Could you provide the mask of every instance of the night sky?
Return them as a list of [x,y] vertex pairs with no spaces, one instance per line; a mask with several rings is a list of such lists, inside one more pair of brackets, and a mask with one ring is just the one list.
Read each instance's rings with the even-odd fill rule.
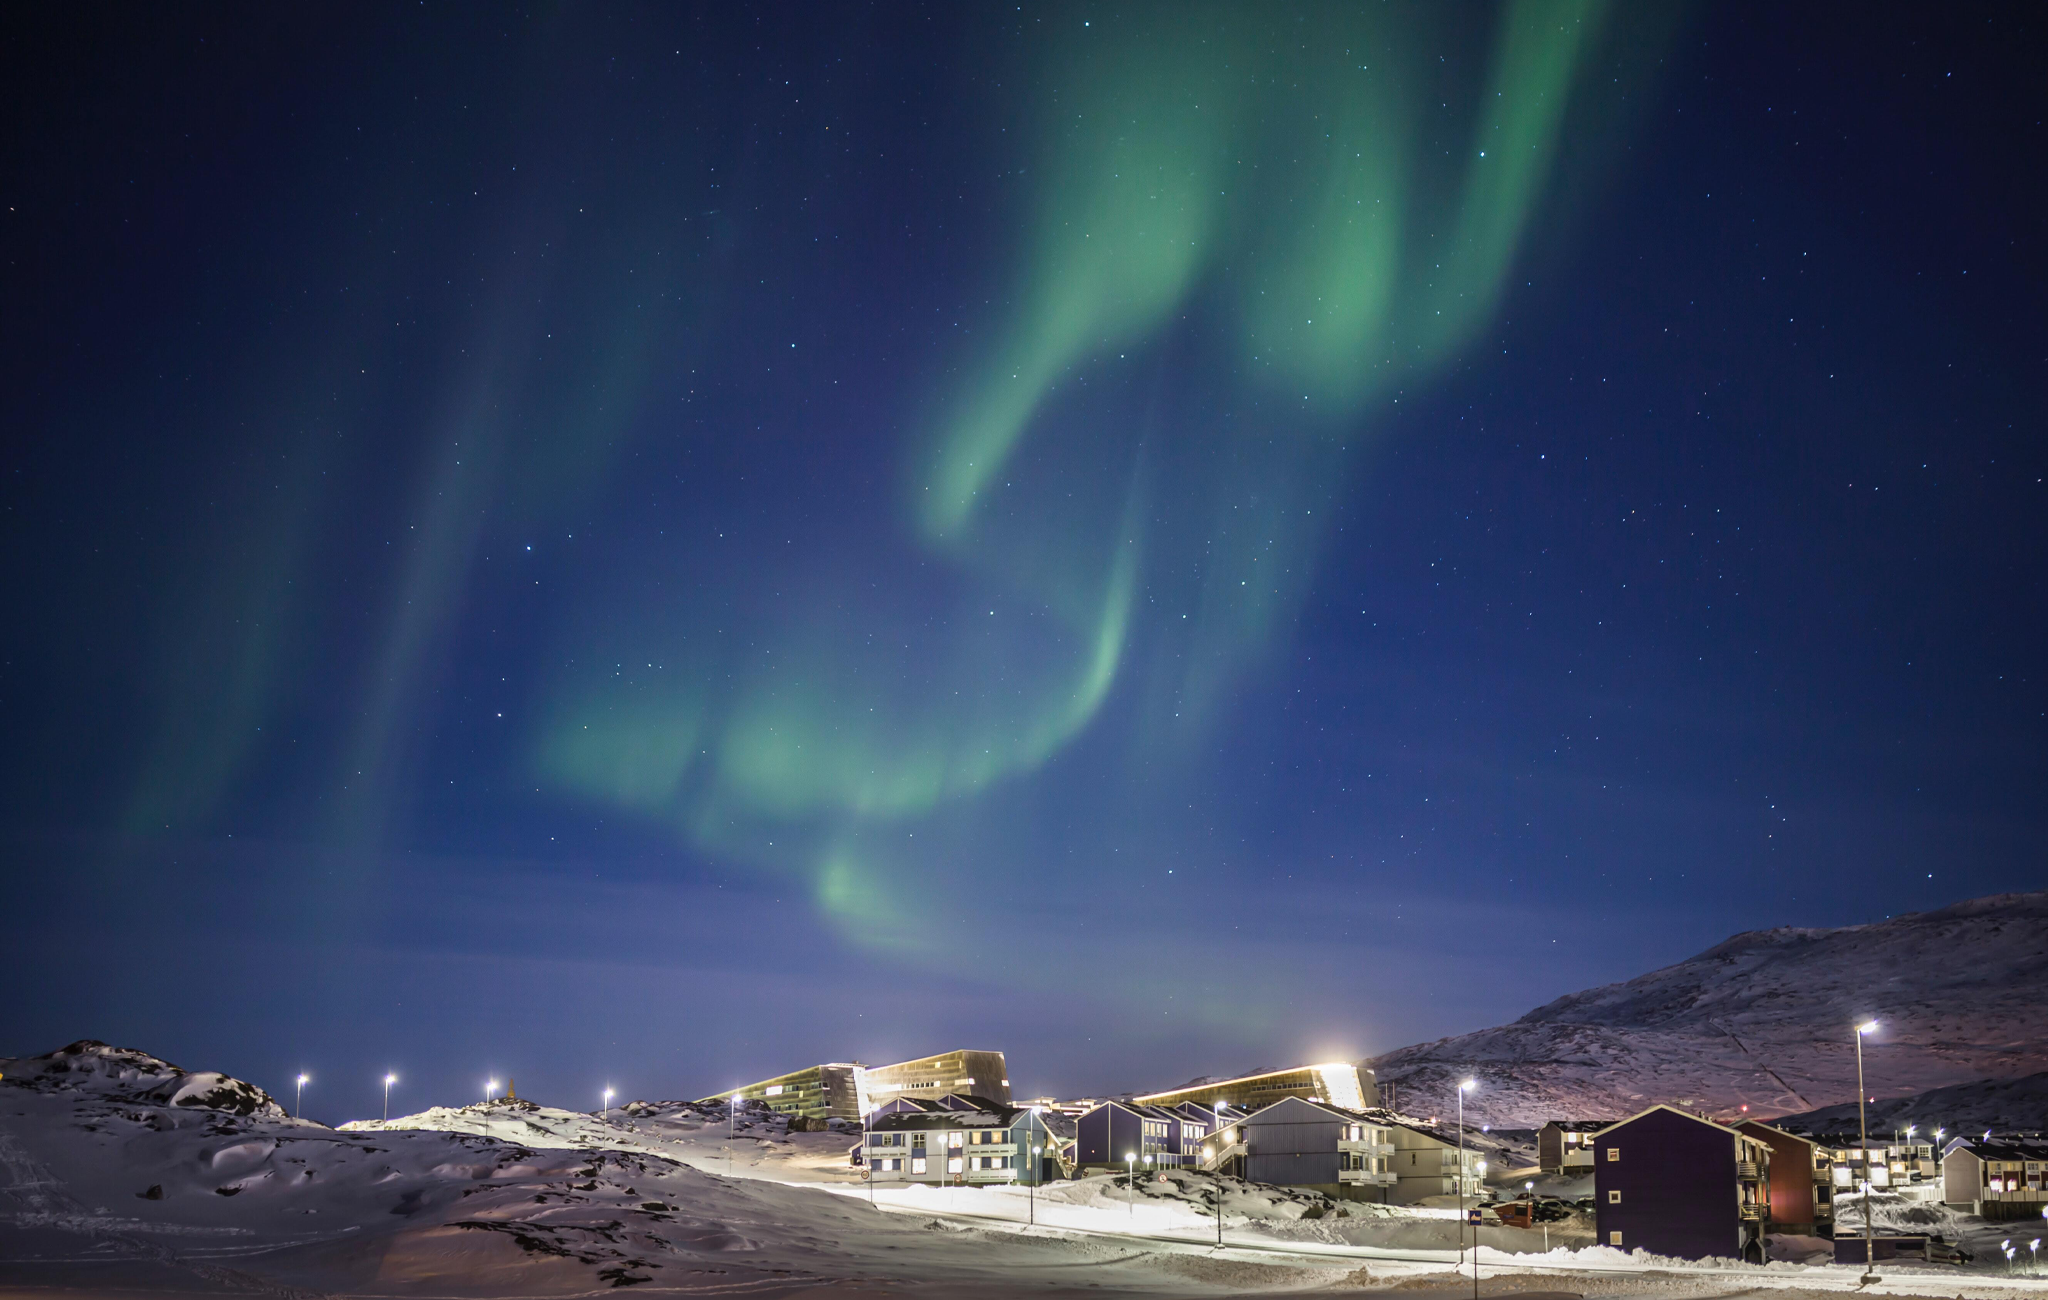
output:
[[387,1069],[401,1109],[473,1099],[491,1075],[547,1102],[692,1096],[813,1062],[1001,1047],[1020,1096],[1171,1085],[1195,1074],[1358,1056],[1510,1019],[1557,995],[1673,962],[1744,928],[1842,925],[2048,881],[2048,692],[2043,692],[2048,44],[2033,6],[1618,6],[1143,5],[19,6],[6,13],[0,616],[0,1055],[95,1036],[284,1090],[305,1069],[314,1117],[373,1115]]

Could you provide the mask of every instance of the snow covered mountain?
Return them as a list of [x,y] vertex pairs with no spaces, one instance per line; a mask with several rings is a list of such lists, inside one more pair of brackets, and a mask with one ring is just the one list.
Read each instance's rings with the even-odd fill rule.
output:
[[1872,1097],[1896,1099],[1949,1085],[2015,1078],[2048,1068],[2048,891],[1987,897],[1868,925],[1829,929],[1782,928],[1741,934],[1684,962],[1620,983],[1563,997],[1507,1025],[1400,1049],[1364,1063],[1397,1086],[1400,1107],[1410,1113],[1449,1109],[1456,1079],[1473,1076],[1481,1085],[1467,1101],[1467,1113],[1493,1125],[1532,1126],[1551,1118],[1620,1118],[1660,1101],[1728,1115],[1746,1104],[1759,1118],[1805,1112],[1855,1098],[1854,1024],[1875,1017],[1882,1027],[1865,1042],[1866,1084]]
[[[1880,1099],[1866,1108],[1868,1125],[1873,1135],[1886,1135],[1909,1124],[1930,1135],[1938,1127],[1950,1135],[2048,1130],[2048,1071],[2013,1079],[1984,1080],[1938,1088],[1905,1097]],[[1854,1099],[1775,1121],[1791,1131],[1820,1134],[1854,1133],[1859,1122]]]

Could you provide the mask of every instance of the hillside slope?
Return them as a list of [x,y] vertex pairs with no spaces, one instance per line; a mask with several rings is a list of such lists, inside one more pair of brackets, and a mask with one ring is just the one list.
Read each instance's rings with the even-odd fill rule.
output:
[[1500,1027],[1404,1048],[1365,1062],[1398,1087],[1401,1108],[1414,1112],[1449,1105],[1453,1080],[1471,1075],[1481,1082],[1467,1107],[1487,1124],[1528,1126],[1558,1117],[1619,1118],[1660,1101],[1726,1114],[1747,1103],[1758,1117],[1799,1113],[1855,1098],[1854,1024],[1874,1016],[1882,1027],[1866,1044],[1866,1077],[1871,1096],[1891,1098],[1978,1080],[2015,1078],[2048,1066],[2048,892],[1992,896],[1869,925],[1827,929],[1784,928],[1741,934],[1684,962],[1627,981],[1563,997]]
[[[1981,1080],[1938,1088],[1900,1098],[1882,1098],[1868,1107],[1866,1121],[1874,1134],[1886,1134],[1910,1124],[1927,1134],[1939,1129],[1950,1135],[2048,1130],[2048,1071],[2013,1079]],[[1788,1130],[1805,1133],[1847,1134],[1856,1130],[1859,1119],[1854,1099],[1777,1121]]]

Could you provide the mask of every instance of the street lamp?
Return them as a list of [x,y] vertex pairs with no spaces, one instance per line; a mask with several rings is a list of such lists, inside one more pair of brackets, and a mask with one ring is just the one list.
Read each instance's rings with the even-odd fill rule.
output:
[[489,1107],[494,1097],[497,1084],[496,1079],[488,1079],[486,1085],[485,1107],[483,1113],[483,1134],[488,1139]]
[[864,1176],[869,1186],[871,1207],[876,1204],[876,1193],[877,1171],[872,1141],[870,1122],[873,1106],[860,1110],[863,1129],[862,1156]]
[[611,1108],[610,1104],[612,1099],[615,1095],[615,1090],[608,1086],[603,1090],[602,1097],[602,1106],[600,1112],[600,1117]]
[[[1459,1255],[1462,1262],[1464,1228],[1466,1215],[1465,1201],[1465,1125],[1463,1115],[1465,1094],[1476,1087],[1476,1081],[1469,1078],[1460,1083],[1457,1090],[1459,1143],[1456,1176],[1459,1198]],[[1478,1300],[1479,1284],[1479,1271],[1477,1251],[1478,1239],[1476,1229],[1474,1235],[1474,1298]]]
[[395,1073],[387,1073],[383,1081],[384,1087],[384,1108],[383,1115],[384,1121],[388,1122],[390,1090],[397,1080]]
[[1220,1251],[1223,1247],[1224,1177],[1222,1152],[1229,1145],[1224,1135],[1225,1111],[1231,1106],[1226,1100],[1220,1100],[1216,1103],[1214,1134],[1218,1155],[1215,1172],[1217,1247]]
[[1856,1026],[1855,1042],[1857,1065],[1859,1124],[1863,1178],[1862,1210],[1866,1251],[1866,1270],[1860,1282],[1873,1283],[1879,1280],[1874,1268],[1874,1231],[1870,1200],[1871,1192],[1870,1153],[1868,1148],[1866,1102],[1863,1060],[1863,1037],[1878,1030],[1878,1021],[1870,1020]]
[[1136,1187],[1135,1180],[1135,1157],[1134,1153],[1127,1151],[1126,1155],[1127,1165],[1127,1190],[1129,1197],[1129,1216],[1134,1222],[1135,1212]]
[[1044,1149],[1042,1145],[1034,1143],[1030,1148],[1032,1163],[1028,1171],[1027,1188],[1029,1224],[1035,1227],[1035,1184],[1042,1172],[1041,1155]]
[[309,1075],[303,1072],[298,1075],[296,1080],[297,1090],[294,1109],[294,1119],[302,1116],[302,1110],[303,1088],[309,1080]]

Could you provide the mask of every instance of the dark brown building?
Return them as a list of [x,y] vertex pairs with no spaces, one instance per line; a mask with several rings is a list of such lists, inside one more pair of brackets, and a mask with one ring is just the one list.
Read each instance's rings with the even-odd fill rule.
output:
[[1538,1164],[1545,1174],[1581,1176],[1592,1173],[1592,1137],[1611,1124],[1609,1120],[1550,1120],[1538,1130]]
[[1774,1231],[1793,1234],[1833,1236],[1831,1162],[1828,1149],[1812,1140],[1754,1120],[1741,1120],[1735,1126],[1738,1130],[1767,1144],[1771,1149],[1769,1169],[1769,1226]]
[[1768,1175],[1771,1147],[1753,1136],[1672,1107],[1659,1105],[1602,1129],[1595,1137],[1596,1212],[1600,1244],[1690,1260],[1723,1257],[1763,1262],[1762,1236],[1769,1222]]

